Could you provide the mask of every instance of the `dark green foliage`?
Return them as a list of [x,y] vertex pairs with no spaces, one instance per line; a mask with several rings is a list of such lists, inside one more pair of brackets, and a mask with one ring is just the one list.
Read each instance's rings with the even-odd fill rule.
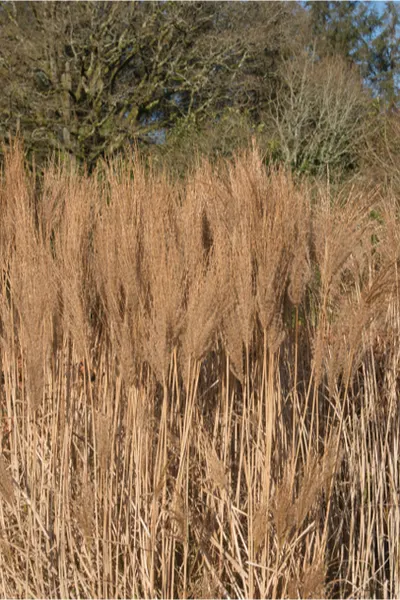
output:
[[385,2],[385,6],[383,11],[378,12],[373,3],[347,0],[345,1],[324,1],[320,2],[310,1],[306,2],[310,15],[312,30],[318,53],[322,56],[340,56],[359,66],[361,74],[379,97],[387,103],[392,103],[396,101],[398,93],[396,86],[396,76],[399,72],[399,5],[395,2]]
[[400,52],[399,48],[400,36],[400,8],[398,3],[394,2],[385,2],[385,9],[382,15],[383,28],[373,41],[371,51],[375,60],[371,62],[369,78],[382,99],[388,107],[396,105],[399,99],[399,86]]

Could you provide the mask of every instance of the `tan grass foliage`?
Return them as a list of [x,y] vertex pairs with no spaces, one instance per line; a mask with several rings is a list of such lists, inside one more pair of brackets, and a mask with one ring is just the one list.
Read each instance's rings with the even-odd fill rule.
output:
[[11,506],[14,504],[15,500],[13,483],[12,478],[7,468],[5,460],[2,454],[0,457],[0,493],[3,499]]
[[205,161],[179,181],[129,155],[101,166],[90,176],[66,165],[50,165],[40,181],[24,166],[23,153],[17,144],[8,152],[0,182],[0,337],[2,446],[0,460],[0,596],[5,597],[166,598],[399,597],[400,470],[398,464],[400,421],[398,412],[400,317],[398,274],[400,255],[398,203],[391,193],[352,185],[334,193],[328,185],[299,182],[286,171],[267,167],[256,147],[213,167]]

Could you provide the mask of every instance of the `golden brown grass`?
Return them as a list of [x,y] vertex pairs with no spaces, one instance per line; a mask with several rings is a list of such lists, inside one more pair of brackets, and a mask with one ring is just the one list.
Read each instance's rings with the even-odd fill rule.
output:
[[129,157],[101,167],[90,177],[66,167],[49,166],[40,185],[24,167],[21,149],[16,146],[8,153],[0,186],[0,265],[2,274],[0,303],[1,415],[0,496],[0,593],[2,597],[163,597],[167,598],[400,597],[399,421],[400,317],[398,274],[400,251],[397,200],[376,190],[349,188],[340,193],[296,181],[283,170],[267,171],[255,147],[217,168],[201,162],[185,181],[176,182]]

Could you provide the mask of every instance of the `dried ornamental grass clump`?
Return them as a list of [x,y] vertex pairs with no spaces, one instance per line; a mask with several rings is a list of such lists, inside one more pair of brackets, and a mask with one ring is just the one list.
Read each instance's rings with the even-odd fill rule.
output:
[[0,594],[5,597],[314,597],[398,597],[400,581],[396,562],[400,514],[396,496],[400,481],[395,459],[400,443],[396,406],[399,385],[398,214],[392,197],[353,184],[336,193],[327,186],[305,184],[282,169],[267,168],[255,147],[213,167],[206,160],[179,182],[147,165],[135,154],[102,165],[90,177],[64,165],[51,165],[40,182],[25,170],[21,149],[10,150],[0,181],[0,358],[4,376],[0,384],[2,417],[13,424],[1,438],[0,477],[1,511]]

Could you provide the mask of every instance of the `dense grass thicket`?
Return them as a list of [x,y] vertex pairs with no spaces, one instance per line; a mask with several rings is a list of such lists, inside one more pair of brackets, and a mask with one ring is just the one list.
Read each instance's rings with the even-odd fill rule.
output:
[[267,170],[255,148],[216,168],[204,161],[183,182],[158,173],[129,157],[98,169],[89,178],[71,168],[49,167],[39,185],[25,167],[21,150],[16,146],[7,155],[0,183],[0,345],[1,367],[0,548],[0,596],[5,597],[165,598],[400,597],[400,415],[399,411],[400,327],[399,287],[400,231],[396,202],[387,190],[347,187],[336,194],[329,187],[297,182],[284,170]]

